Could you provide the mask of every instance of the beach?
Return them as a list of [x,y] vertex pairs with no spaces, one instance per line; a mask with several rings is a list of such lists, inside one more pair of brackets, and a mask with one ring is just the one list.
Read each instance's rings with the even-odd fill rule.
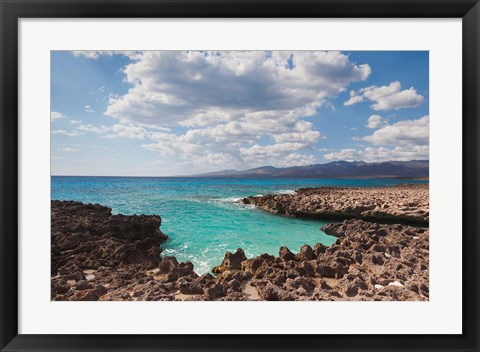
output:
[[223,260],[219,260],[207,273],[198,272],[192,262],[179,260],[163,250],[171,240],[163,229],[162,214],[134,215],[112,214],[112,209],[104,206],[70,201],[52,201],[52,300],[291,300],[380,300],[384,301],[425,300],[429,299],[428,185],[413,184],[370,187],[331,187],[299,188],[297,192],[281,194],[250,195],[235,201],[235,206],[247,212],[261,213],[283,221],[295,221],[302,216],[325,220],[317,229],[330,243],[303,243],[296,248],[280,245],[274,253],[250,255],[241,247],[224,252]]

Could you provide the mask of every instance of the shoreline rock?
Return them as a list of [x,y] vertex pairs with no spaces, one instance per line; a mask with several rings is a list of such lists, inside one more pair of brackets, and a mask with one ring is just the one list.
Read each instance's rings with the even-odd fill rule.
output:
[[111,215],[111,209],[100,205],[66,201],[52,201],[52,253],[51,300],[134,300],[175,300],[179,301],[236,300],[429,300],[429,283],[428,228],[419,228],[402,225],[383,225],[357,220],[347,220],[338,224],[329,224],[324,227],[324,231],[338,237],[337,241],[329,248],[319,243],[312,247],[304,244],[298,253],[293,253],[286,247],[280,247],[278,256],[263,254],[254,258],[247,258],[240,247],[235,253],[227,252],[221,264],[212,270],[218,275],[207,274],[198,276],[191,262],[179,263],[175,257],[161,257],[160,244],[169,238],[160,231],[161,217],[154,215]]
[[272,194],[261,196],[251,196],[244,198],[239,202],[247,205],[252,204],[268,212],[286,216],[332,220],[356,219],[388,223],[398,223],[415,225],[428,226],[429,220],[429,186],[425,184],[411,184],[407,185],[399,185],[388,187],[337,187],[302,188],[293,194]]

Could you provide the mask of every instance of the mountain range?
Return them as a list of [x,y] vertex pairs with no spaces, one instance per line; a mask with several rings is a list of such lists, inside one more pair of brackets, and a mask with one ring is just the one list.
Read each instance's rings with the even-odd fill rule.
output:
[[227,177],[250,178],[350,178],[370,178],[377,177],[400,178],[428,178],[429,174],[429,160],[412,160],[410,161],[397,161],[375,162],[353,161],[354,162],[342,161],[335,161],[323,164],[319,164],[304,166],[296,166],[280,168],[271,166],[264,166],[242,171],[234,170],[224,170],[196,175],[191,177]]

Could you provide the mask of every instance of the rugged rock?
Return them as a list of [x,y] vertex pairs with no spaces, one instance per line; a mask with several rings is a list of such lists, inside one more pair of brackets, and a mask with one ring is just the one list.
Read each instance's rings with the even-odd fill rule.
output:
[[214,267],[212,270],[213,273],[219,274],[228,270],[237,270],[241,269],[242,265],[242,262],[246,260],[247,259],[244,252],[241,248],[238,248],[236,252],[233,255],[231,252],[227,252],[220,266]]
[[359,188],[345,187],[300,188],[295,194],[282,194],[259,196],[251,196],[239,201],[245,204],[253,204],[266,211],[277,214],[288,216],[341,220],[350,218],[383,222],[424,225],[428,227],[429,217],[429,186],[425,184],[410,184],[408,185],[398,185],[390,187],[363,187]]
[[221,265],[213,269],[217,276],[209,274],[198,276],[190,262],[179,263],[175,257],[161,257],[160,244],[168,238],[160,230],[161,219],[157,216],[127,216],[111,214],[111,209],[98,205],[70,202],[52,201],[52,255],[51,294],[52,300],[276,300],[429,300],[429,228],[412,227],[398,224],[388,225],[350,219],[323,227],[323,231],[339,238],[330,248],[319,243],[312,247],[304,244],[295,255],[286,247],[280,247],[278,258],[266,253],[248,260],[241,248],[234,253],[227,252]]
[[104,300],[145,299],[162,299],[164,294],[169,294],[169,287],[156,287],[162,282],[174,281],[181,277],[196,278],[192,263],[178,263],[175,258],[160,259],[160,244],[169,238],[160,231],[161,219],[158,215],[112,215],[111,209],[97,204],[87,204],[69,201],[51,201],[51,300]]
[[[241,261],[241,270],[237,265],[234,271],[243,287],[241,291],[236,291],[236,297],[229,296],[228,282],[232,279],[232,269],[225,269],[214,279],[226,288],[226,296],[208,296],[212,299],[228,300],[235,299],[252,299],[252,290],[259,300],[429,300],[429,260],[428,252],[429,232],[428,228],[413,227],[399,224],[389,225],[350,219],[339,223],[326,225],[322,230],[338,237],[337,242],[328,248],[318,243],[313,249],[307,245],[302,246],[297,254],[293,254],[287,247],[281,247],[277,258],[267,254]],[[222,265],[230,261],[232,254],[228,252]]]

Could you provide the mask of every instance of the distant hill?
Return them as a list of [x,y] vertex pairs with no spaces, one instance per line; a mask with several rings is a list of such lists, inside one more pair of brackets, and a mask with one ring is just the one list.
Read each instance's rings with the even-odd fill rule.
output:
[[411,161],[391,161],[372,163],[360,161],[349,162],[345,161],[336,161],[324,164],[319,164],[304,166],[297,166],[281,168],[270,166],[264,166],[242,171],[232,170],[226,170],[191,176],[193,177],[227,177],[250,178],[259,178],[263,177],[274,178],[368,178],[377,177],[400,178],[428,178],[429,174],[429,160],[413,160]]

